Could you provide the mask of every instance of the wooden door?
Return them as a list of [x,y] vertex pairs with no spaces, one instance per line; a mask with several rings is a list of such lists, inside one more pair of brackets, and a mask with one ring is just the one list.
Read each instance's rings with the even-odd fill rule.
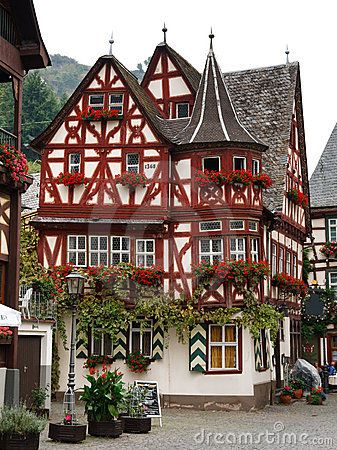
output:
[[41,338],[38,336],[19,336],[18,349],[18,367],[20,370],[20,401],[26,402],[27,406],[30,406],[30,397],[32,389],[40,386],[40,368],[41,346]]

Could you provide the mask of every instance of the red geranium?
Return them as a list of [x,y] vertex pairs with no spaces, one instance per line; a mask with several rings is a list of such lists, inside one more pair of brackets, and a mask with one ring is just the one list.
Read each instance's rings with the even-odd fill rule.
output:
[[0,338],[3,339],[7,339],[11,338],[13,334],[12,329],[11,331],[9,327],[1,326],[0,327]]
[[252,177],[253,181],[253,183],[259,186],[263,189],[268,189],[272,184],[272,180],[267,174],[263,173],[258,173],[260,174],[255,175]]
[[24,154],[19,150],[14,147],[8,144],[0,145],[0,162],[7,170],[11,178],[15,181],[20,181],[20,179],[24,181],[28,178],[26,177],[28,170],[27,160]]
[[94,108],[90,106],[83,111],[82,110],[81,116],[83,120],[106,120],[118,118],[120,116],[120,112],[118,110],[110,109],[94,109]]
[[123,173],[115,176],[115,180],[116,184],[122,184],[123,186],[127,186],[133,188],[137,187],[139,186],[144,187],[149,183],[149,179],[147,178],[145,174],[141,173],[129,172],[125,172]]
[[135,267],[132,274],[131,279],[135,281],[139,284],[146,286],[152,286],[157,287],[162,284],[163,275],[163,271],[161,268],[153,266],[148,268],[141,266],[139,267]]
[[298,188],[293,188],[287,192],[287,198],[292,201],[297,205],[301,206],[304,208],[308,206],[308,196],[302,192],[297,189]]
[[308,291],[308,287],[303,280],[294,277],[285,273],[280,273],[274,275],[271,281],[272,286],[278,287],[282,291],[286,294],[299,296],[302,298],[304,298]]
[[61,172],[57,178],[56,179],[56,183],[58,184],[62,184],[65,186],[70,186],[86,184],[86,181],[83,173],[77,172],[72,173],[68,172]]

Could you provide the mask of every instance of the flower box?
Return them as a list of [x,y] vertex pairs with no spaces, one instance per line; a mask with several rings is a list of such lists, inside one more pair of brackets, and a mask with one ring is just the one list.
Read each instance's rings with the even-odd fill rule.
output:
[[328,259],[333,259],[337,257],[337,242],[333,241],[332,242],[328,242],[323,245],[320,249],[320,252]]
[[295,188],[290,190],[286,193],[287,198],[294,203],[299,206],[301,206],[304,208],[308,206],[308,196],[302,192]]
[[40,434],[30,434],[24,435],[16,433],[10,433],[0,435],[0,449],[5,450],[18,450],[22,449],[27,450],[39,450],[39,440]]
[[122,434],[123,430],[122,425],[122,421],[120,420],[103,421],[99,422],[98,421],[88,420],[88,433],[93,436],[102,437],[106,437],[117,438]]
[[5,168],[8,172],[13,181],[17,182],[21,180],[25,181],[27,176],[28,170],[27,160],[24,154],[19,150],[14,147],[7,144],[4,145],[0,145],[0,162]]
[[141,433],[139,434],[147,433],[152,430],[151,429],[151,418],[149,417],[136,417],[122,416],[121,418],[123,422],[123,431],[126,433]]
[[79,172],[72,173],[68,172],[61,172],[56,179],[56,183],[58,184],[62,184],[65,186],[73,187],[77,185],[82,185],[86,184],[86,180],[84,174]]
[[117,184],[121,184],[122,186],[126,186],[133,190],[137,187],[146,187],[146,185],[150,182],[146,175],[142,173],[128,172],[123,172],[123,173],[115,176],[115,183]]
[[62,442],[77,443],[81,442],[86,439],[87,425],[66,425],[58,423],[49,423],[49,431],[48,436],[51,440]]
[[303,280],[293,277],[285,273],[280,273],[274,275],[271,280],[271,285],[278,288],[282,291],[284,295],[292,295],[299,296],[302,298],[304,298],[308,291],[308,287]]
[[0,338],[0,345],[10,345],[12,342],[12,338]]
[[119,114],[119,110],[101,109],[97,109],[90,107],[86,108],[83,112],[82,110],[81,117],[83,121],[100,121],[117,120],[121,120],[123,119],[123,115]]

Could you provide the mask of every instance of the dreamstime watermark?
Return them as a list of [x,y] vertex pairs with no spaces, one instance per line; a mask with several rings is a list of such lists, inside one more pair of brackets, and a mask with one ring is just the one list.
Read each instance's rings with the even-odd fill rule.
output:
[[281,422],[275,422],[273,426],[273,431],[266,430],[259,432],[227,432],[225,433],[209,432],[203,428],[202,430],[194,436],[194,441],[198,444],[213,446],[216,445],[239,445],[243,446],[248,445],[266,444],[283,445],[308,445],[320,447],[324,447],[328,446],[333,449],[333,438],[329,437],[325,437],[311,436],[307,433],[286,432],[285,425]]

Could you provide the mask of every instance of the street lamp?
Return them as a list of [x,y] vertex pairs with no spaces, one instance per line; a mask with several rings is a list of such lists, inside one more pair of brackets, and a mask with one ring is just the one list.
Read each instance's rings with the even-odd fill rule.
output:
[[71,328],[70,356],[67,389],[64,399],[64,418],[65,424],[76,425],[77,421],[75,407],[75,360],[76,338],[76,312],[77,300],[82,294],[83,296],[85,277],[77,272],[73,272],[66,276],[67,289],[72,301],[71,304],[72,315]]

